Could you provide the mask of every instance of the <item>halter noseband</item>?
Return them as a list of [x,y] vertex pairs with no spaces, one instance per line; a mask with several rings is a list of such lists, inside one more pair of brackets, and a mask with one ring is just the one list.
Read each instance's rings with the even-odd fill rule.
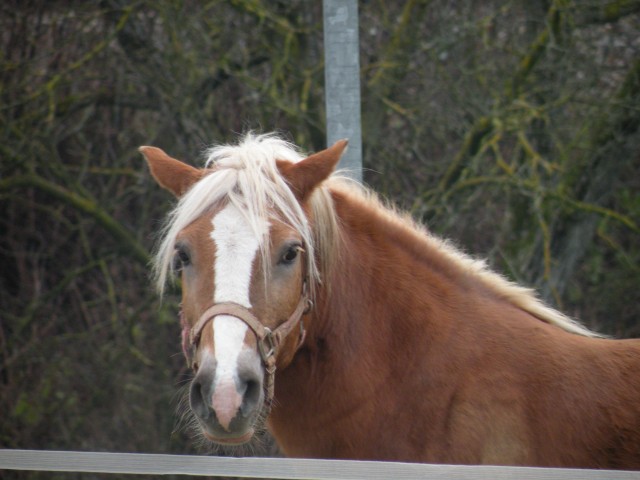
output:
[[[265,413],[268,414],[273,403],[277,352],[282,342],[298,323],[300,327],[300,335],[296,349],[300,348],[307,334],[302,321],[302,316],[308,313],[314,305],[310,299],[307,290],[307,280],[305,279],[301,296],[296,308],[287,320],[272,330],[261,323],[255,315],[242,305],[232,302],[223,302],[214,304],[204,312],[189,333],[189,341],[192,348],[197,349],[204,327],[218,315],[230,315],[243,321],[255,334],[260,355],[265,367],[267,375],[265,386]],[[195,369],[195,361],[192,361],[191,367]]]

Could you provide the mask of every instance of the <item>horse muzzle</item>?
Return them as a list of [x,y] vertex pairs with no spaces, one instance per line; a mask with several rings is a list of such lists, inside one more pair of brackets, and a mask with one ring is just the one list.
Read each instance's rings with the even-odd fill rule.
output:
[[[191,408],[201,425],[206,437],[215,442],[240,444],[249,440],[253,434],[255,423],[260,419],[266,419],[271,409],[274,393],[274,380],[276,368],[276,356],[282,341],[294,327],[299,326],[300,332],[296,349],[300,348],[305,338],[305,332],[301,317],[310,310],[312,303],[308,297],[305,280],[301,297],[293,313],[274,330],[265,327],[251,311],[244,306],[231,302],[217,303],[208,308],[193,327],[189,329],[188,324],[181,315],[183,349],[196,374],[191,386],[190,397]],[[242,324],[242,329],[250,329],[255,336],[257,349],[242,348],[234,365],[224,363],[224,367],[220,367],[214,356],[201,354],[201,363],[196,363],[194,354],[200,343],[201,336],[206,326],[218,316],[235,319]],[[232,341],[238,341],[238,330],[231,337]],[[222,358],[234,358],[234,355]]]
[[264,399],[263,386],[264,374],[260,360],[255,351],[245,350],[239,355],[236,371],[232,373],[216,371],[217,363],[211,356],[205,360],[199,367],[190,387],[190,406],[199,423],[206,438],[216,443],[227,444],[244,444],[252,438],[254,431],[254,426],[260,418],[260,413]]

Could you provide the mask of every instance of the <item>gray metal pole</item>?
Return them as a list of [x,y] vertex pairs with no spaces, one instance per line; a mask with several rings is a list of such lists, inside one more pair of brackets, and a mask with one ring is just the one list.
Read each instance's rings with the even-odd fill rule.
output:
[[344,170],[353,178],[362,182],[362,156],[360,86],[358,15],[357,0],[323,0],[325,71],[325,97],[327,129],[327,142],[329,146],[339,139],[347,138],[349,142],[348,148],[338,167]]

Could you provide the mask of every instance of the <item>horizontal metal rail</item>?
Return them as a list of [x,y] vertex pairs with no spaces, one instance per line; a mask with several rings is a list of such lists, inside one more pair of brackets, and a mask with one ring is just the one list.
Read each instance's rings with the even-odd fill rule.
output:
[[594,470],[520,467],[441,465],[392,462],[355,461],[276,458],[241,458],[206,456],[94,452],[24,450],[0,449],[0,469],[39,471],[163,475],[224,476],[245,478],[309,480],[361,479],[365,480],[390,479],[398,480],[424,478],[430,479],[455,480],[589,480],[593,479],[622,480],[640,480],[640,472],[632,471]]

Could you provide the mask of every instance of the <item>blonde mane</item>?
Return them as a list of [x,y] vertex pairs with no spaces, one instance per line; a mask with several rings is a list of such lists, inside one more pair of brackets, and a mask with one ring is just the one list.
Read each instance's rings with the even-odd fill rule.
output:
[[[320,219],[326,233],[314,239],[306,216],[291,190],[277,168],[276,159],[297,162],[305,157],[296,147],[272,134],[256,135],[248,132],[237,144],[216,146],[207,150],[204,166],[211,171],[190,188],[180,199],[175,207],[169,214],[161,235],[153,266],[158,290],[162,295],[167,280],[172,274],[171,266],[178,233],[206,212],[224,202],[231,202],[243,213],[254,232],[263,238],[260,247],[264,259],[269,253],[269,243],[264,236],[264,220],[270,216],[275,215],[300,233],[305,244],[308,262],[307,270],[311,279],[312,287],[320,281],[319,271],[315,261],[315,247],[331,241],[335,228],[335,218],[329,215],[331,201],[326,191],[317,191],[311,198],[311,209]],[[268,269],[268,262],[262,263]]]
[[497,298],[510,304],[528,313],[542,321],[556,326],[566,331],[583,336],[596,337],[603,336],[588,329],[575,320],[548,306],[538,298],[534,290],[514,283],[498,273],[490,269],[484,260],[474,258],[457,248],[450,242],[429,232],[423,225],[417,223],[407,214],[398,213],[392,206],[384,204],[376,193],[364,187],[345,186],[344,180],[340,179],[335,184],[331,179],[324,184],[335,190],[339,190],[361,204],[366,205],[391,224],[403,230],[411,239],[411,243],[418,249],[423,248],[433,251],[446,260],[453,270],[463,272],[478,281]]
[[[154,267],[158,289],[162,293],[167,279],[171,273],[171,265],[177,236],[180,231],[210,209],[226,201],[233,203],[244,213],[255,233],[264,232],[262,226],[265,219],[274,214],[301,234],[307,250],[308,268],[312,288],[321,282],[321,273],[327,273],[332,265],[339,265],[341,231],[330,191],[338,191],[371,208],[380,216],[408,233],[416,245],[435,251],[449,262],[453,268],[464,272],[477,280],[498,298],[509,303],[543,321],[573,333],[586,336],[599,336],[577,322],[545,304],[537,298],[533,290],[517,285],[487,267],[485,261],[475,259],[430,232],[406,216],[401,215],[381,202],[376,194],[343,176],[338,171],[314,191],[310,203],[310,213],[314,220],[311,227],[304,212],[277,168],[276,159],[298,162],[305,157],[296,147],[272,134],[256,135],[249,133],[244,136],[237,145],[224,145],[208,149],[205,165],[211,172],[194,185],[181,199],[169,215],[155,259]],[[260,249],[263,255],[268,255],[269,241],[262,241]],[[321,259],[322,265],[316,265],[316,258]]]

